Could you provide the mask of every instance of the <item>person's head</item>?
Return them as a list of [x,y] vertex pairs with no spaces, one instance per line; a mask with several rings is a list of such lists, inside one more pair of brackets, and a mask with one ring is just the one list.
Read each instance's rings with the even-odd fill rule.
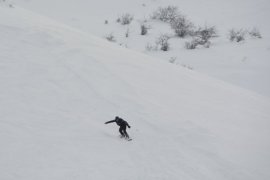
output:
[[116,115],[115,120],[118,120],[120,118],[117,116]]

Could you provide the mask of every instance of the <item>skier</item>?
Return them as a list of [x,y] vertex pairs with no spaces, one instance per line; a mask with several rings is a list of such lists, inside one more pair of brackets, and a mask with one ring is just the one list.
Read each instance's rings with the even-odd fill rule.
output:
[[116,122],[117,125],[120,126],[119,131],[121,135],[121,137],[126,137],[124,138],[129,139],[129,136],[127,132],[126,131],[126,127],[131,128],[129,124],[124,120],[123,119],[118,117],[117,115],[115,118],[115,119],[104,123],[106,124]]

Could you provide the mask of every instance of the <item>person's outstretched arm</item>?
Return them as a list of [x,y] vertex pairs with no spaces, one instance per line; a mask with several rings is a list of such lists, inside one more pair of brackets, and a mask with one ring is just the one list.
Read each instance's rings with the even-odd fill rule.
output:
[[132,128],[131,127],[128,123],[127,121],[126,124],[128,127],[128,128]]
[[115,120],[113,120],[105,122],[105,124],[116,122]]

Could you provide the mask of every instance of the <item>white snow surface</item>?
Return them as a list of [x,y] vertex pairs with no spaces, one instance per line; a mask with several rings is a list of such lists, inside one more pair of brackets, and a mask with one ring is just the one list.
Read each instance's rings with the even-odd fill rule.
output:
[[[1,37],[0,52],[0,180],[66,180],[70,179],[83,180],[87,179],[100,180],[257,180],[268,180],[270,176],[270,110],[270,99],[250,91],[146,55],[123,48],[96,37],[18,7],[12,8],[0,5],[0,33]],[[105,125],[104,122],[112,119],[117,115],[128,121],[132,128],[127,131],[134,140],[129,142],[119,138],[118,127],[114,124]]]
[[[270,97],[270,23],[268,23],[270,15],[270,0],[115,0],[111,1],[105,0],[13,0],[14,3],[50,17],[88,33],[96,35],[105,39],[105,36],[112,33],[115,37],[116,43],[128,48],[168,61],[175,58],[174,64],[181,66],[187,67],[194,70],[251,90],[266,96]],[[197,26],[216,26],[218,37],[211,40],[212,43],[210,48],[201,48],[194,50],[188,50],[184,48],[185,42],[190,41],[190,38],[181,39],[176,37],[168,24],[154,21],[149,18],[158,7],[165,7],[169,5],[177,6],[181,12]],[[245,41],[241,43],[233,43],[228,40],[229,30],[233,28],[247,30],[251,30],[254,26],[262,33],[262,39],[255,39],[247,36]],[[170,48],[168,52],[155,51],[151,52],[145,50],[148,43],[153,45],[160,34],[167,34],[172,38],[169,40]],[[130,25],[126,26],[116,23],[116,19],[125,13],[129,13],[135,17]],[[140,34],[140,25],[146,20],[147,25],[151,27],[147,35],[142,37]],[[129,37],[125,38],[126,31],[129,31]],[[105,20],[108,20],[108,24],[104,24]]]

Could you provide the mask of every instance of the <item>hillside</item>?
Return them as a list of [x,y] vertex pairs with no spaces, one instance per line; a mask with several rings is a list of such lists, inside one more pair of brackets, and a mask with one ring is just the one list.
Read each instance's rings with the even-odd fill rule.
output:
[[[200,72],[266,96],[270,97],[270,61],[270,24],[267,23],[270,16],[270,0],[207,0],[203,1],[199,0],[118,0],[111,1],[103,0],[93,0],[89,1],[81,0],[13,0],[15,5],[20,5],[37,13],[42,14],[79,29],[85,32],[104,38],[113,34],[116,44],[162,59],[167,62]],[[160,7],[165,7],[168,6],[176,6],[182,14],[186,16],[195,26],[215,26],[216,28],[218,37],[211,39],[211,43],[210,48],[199,47],[194,50],[189,50],[185,49],[185,43],[191,41],[191,37],[183,38],[176,37],[169,24],[150,19],[150,16]],[[247,35],[242,43],[230,42],[228,37],[230,29],[247,31],[251,31],[254,27],[258,29],[262,36],[261,39],[252,38]],[[166,34],[170,37],[169,42],[169,51],[165,52],[161,51],[151,51],[147,50],[147,46],[154,46],[158,38],[161,34]],[[116,22],[117,18],[121,17],[125,12],[131,14],[134,18],[130,25],[123,25]],[[140,25],[143,23],[150,28],[145,36],[140,35]]]
[[[0,49],[0,134],[0,179],[11,180],[19,179],[24,180],[48,179],[53,180],[82,179],[109,180],[154,180],[158,179],[175,180],[181,179],[192,180],[241,180],[257,179],[266,180],[270,178],[270,163],[269,99],[252,92],[163,61],[116,45],[58,22],[18,7],[0,6],[0,34],[1,38]],[[134,141],[128,142],[118,138],[118,130],[116,125],[104,125],[105,121],[111,120],[116,114],[130,122],[131,129],[127,129]]]

